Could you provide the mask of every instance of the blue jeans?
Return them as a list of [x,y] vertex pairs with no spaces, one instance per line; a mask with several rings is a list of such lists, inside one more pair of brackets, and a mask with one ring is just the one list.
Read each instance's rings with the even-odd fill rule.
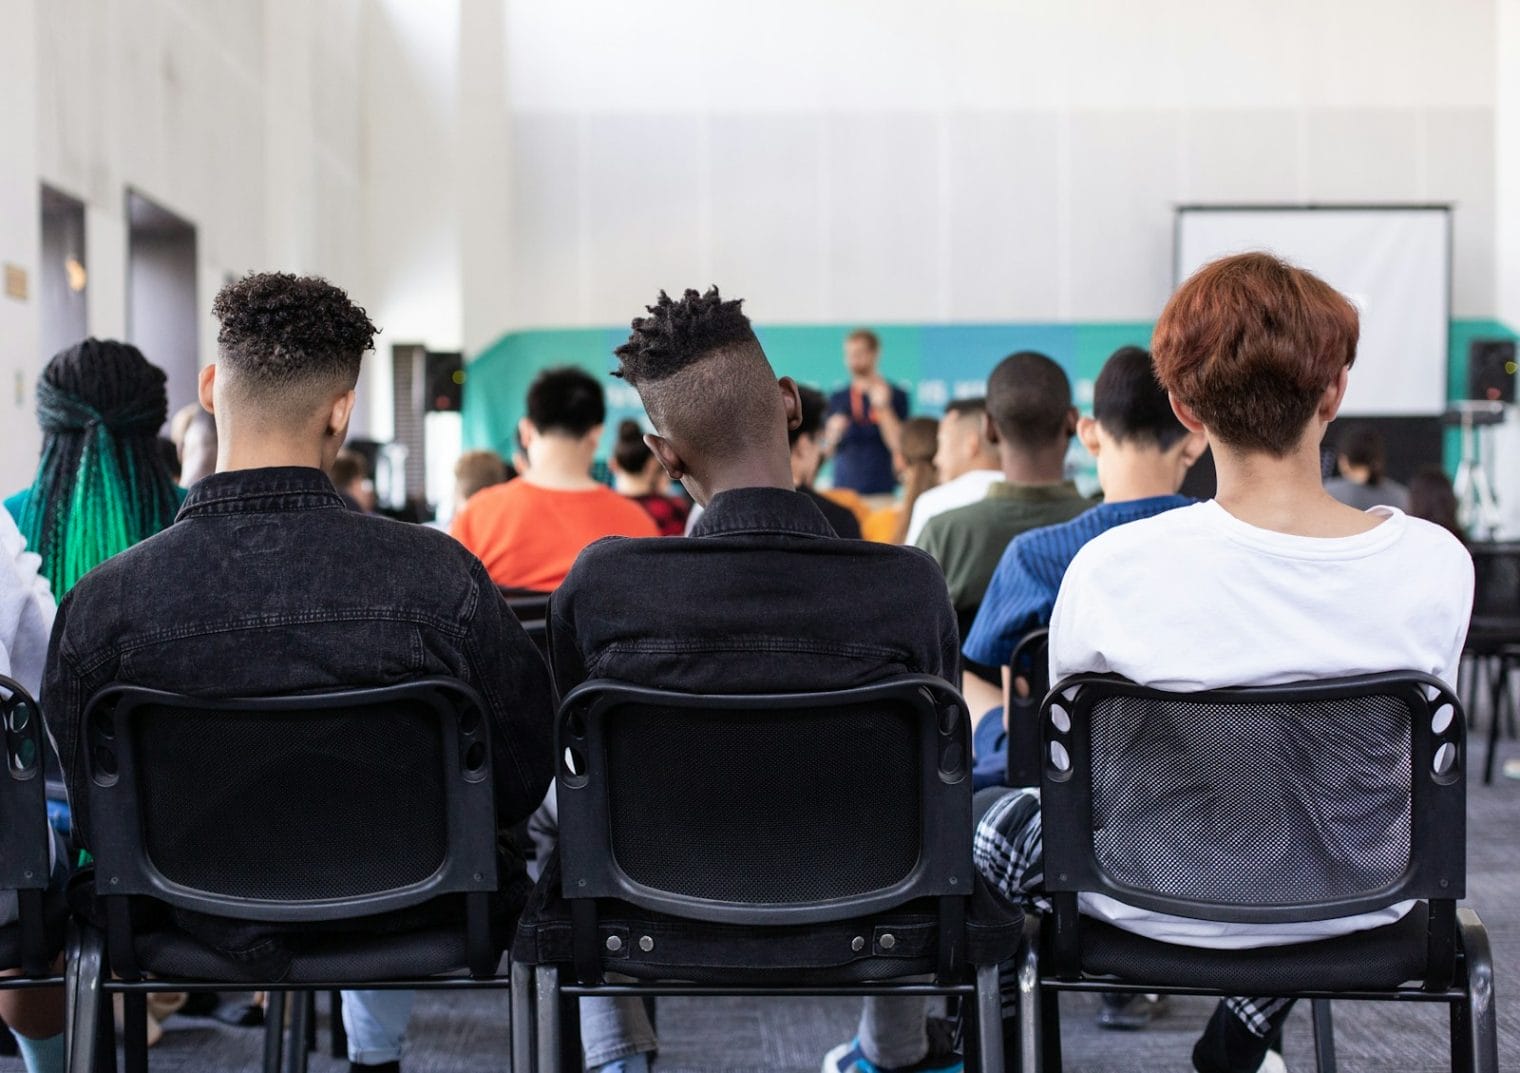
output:
[[342,992],[342,1016],[348,1039],[348,1058],[353,1064],[376,1065],[400,1061],[407,1027],[416,993],[408,990],[358,990]]
[[999,707],[988,710],[975,725],[973,737],[973,789],[979,791],[990,786],[1004,786],[1007,779],[1007,758],[1008,738],[1003,723],[1003,707]]

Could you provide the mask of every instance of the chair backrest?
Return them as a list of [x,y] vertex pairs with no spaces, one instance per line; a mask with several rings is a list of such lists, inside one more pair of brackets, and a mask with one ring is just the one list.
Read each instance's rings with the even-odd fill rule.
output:
[[0,676],[0,728],[4,737],[4,773],[0,780],[0,890],[16,891],[21,931],[22,968],[31,976],[46,974],[42,892],[46,889],[50,876],[49,831],[46,807],[44,779],[45,758],[48,752],[39,705],[22,685],[9,677]]
[[1516,639],[1520,642],[1520,543],[1511,542],[1495,543],[1474,543],[1470,548],[1474,564],[1475,582],[1474,592],[1473,625],[1479,629],[1506,629],[1516,634]]
[[1400,672],[1335,680],[1193,693],[1168,693],[1109,676],[1076,676],[1058,684],[1042,705],[1044,881],[1074,932],[1076,893],[1100,893],[1141,908],[1204,920],[1261,924],[1321,920],[1367,912],[1408,899],[1454,900],[1463,896],[1465,881],[1465,738],[1462,705],[1444,684],[1427,674]]
[[557,724],[559,843],[565,897],[572,899],[614,898],[682,917],[759,926],[801,924],[851,918],[920,898],[971,894],[970,727],[961,696],[941,679],[906,675],[870,686],[833,692],[759,695],[698,695],[671,693],[609,681],[587,682],[564,699]]
[[1005,714],[1007,730],[1007,784],[1011,787],[1034,787],[1039,785],[1041,768],[1039,711],[1041,703],[1049,687],[1049,629],[1042,627],[1026,633],[1015,646],[1009,661],[1010,673],[1014,679],[1022,678],[1028,684],[1028,697],[1014,698]]
[[273,922],[306,923],[372,915],[420,903],[443,894],[491,892],[496,887],[495,821],[488,712],[475,691],[452,679],[430,678],[387,687],[271,697],[216,699],[110,685],[91,698],[86,715],[92,851],[101,895],[147,895],[176,907],[228,918]]
[[542,654],[547,654],[547,624],[549,604],[552,594],[538,591],[498,586],[509,608]]

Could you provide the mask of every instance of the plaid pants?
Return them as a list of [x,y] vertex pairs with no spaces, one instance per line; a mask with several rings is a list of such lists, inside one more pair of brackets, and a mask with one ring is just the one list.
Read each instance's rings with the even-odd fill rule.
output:
[[[988,883],[1015,904],[1048,912],[1052,905],[1043,893],[1044,872],[1042,824],[1039,791],[1030,789],[1009,790],[984,813],[975,835],[974,856],[977,869]],[[1224,1000],[1223,1006],[1253,1036],[1265,1041],[1274,1036],[1291,1007],[1292,998],[1231,997]]]

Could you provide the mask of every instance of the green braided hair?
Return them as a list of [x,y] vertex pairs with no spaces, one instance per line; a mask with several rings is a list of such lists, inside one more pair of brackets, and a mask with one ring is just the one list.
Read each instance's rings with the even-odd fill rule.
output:
[[37,382],[37,411],[44,438],[41,460],[18,525],[32,550],[42,558],[41,571],[60,596],[96,565],[170,525],[180,501],[172,477],[156,445],[157,432],[167,417],[166,375],[130,344],[90,338],[54,356]]

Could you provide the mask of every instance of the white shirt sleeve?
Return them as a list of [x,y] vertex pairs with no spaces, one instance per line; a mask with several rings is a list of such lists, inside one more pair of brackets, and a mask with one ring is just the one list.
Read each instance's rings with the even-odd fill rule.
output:
[[1101,655],[1104,648],[1103,633],[1105,622],[1100,599],[1101,591],[1092,581],[1094,559],[1084,547],[1073,560],[1063,578],[1051,617],[1049,638],[1050,682],[1052,686],[1071,675],[1079,673],[1105,673],[1108,668]]
[[53,624],[56,614],[56,605],[48,580],[40,574],[41,558],[26,550],[25,540],[8,512],[0,510],[0,644],[6,665],[4,672],[17,680],[36,696],[40,688]]

